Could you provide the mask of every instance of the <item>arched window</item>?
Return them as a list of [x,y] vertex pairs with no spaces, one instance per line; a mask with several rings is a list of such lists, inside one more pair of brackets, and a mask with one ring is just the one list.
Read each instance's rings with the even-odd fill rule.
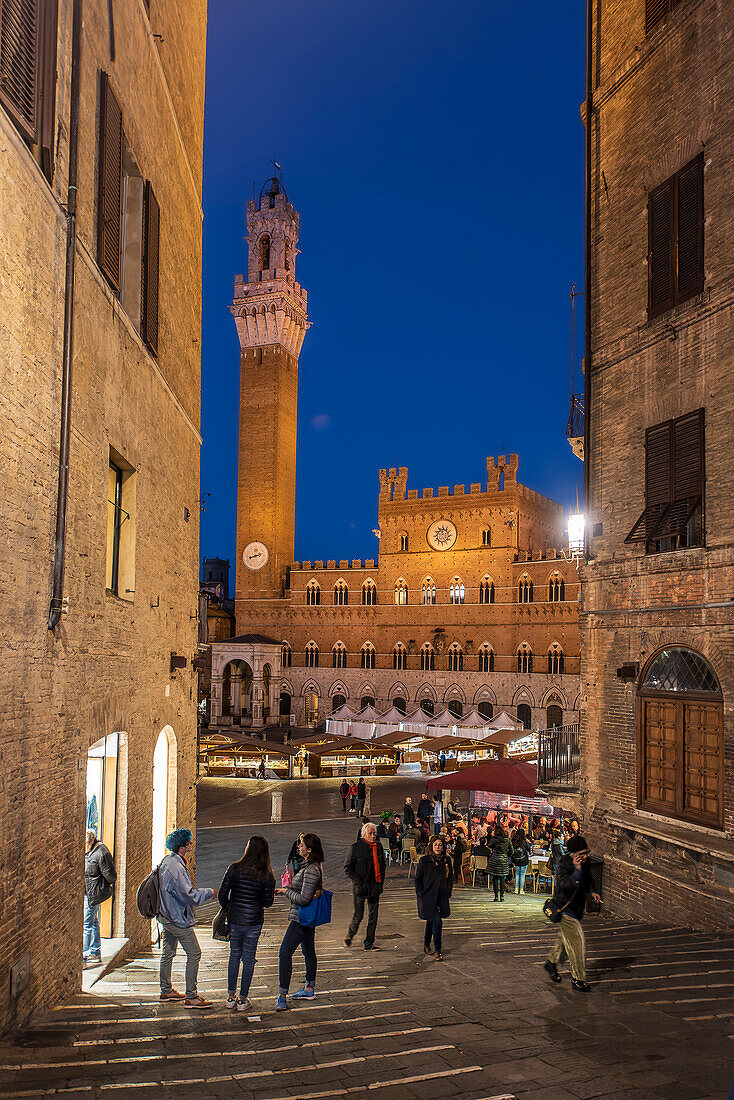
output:
[[548,671],[549,675],[562,675],[564,670],[564,654],[562,649],[556,642],[548,649]]
[[319,649],[315,642],[310,641],[305,648],[305,667],[315,668],[319,666]]
[[488,527],[482,530],[482,545],[486,547],[491,547],[491,529]]
[[563,602],[565,599],[565,582],[556,570],[549,582],[549,595],[548,597],[550,602]]
[[394,596],[394,603],[400,605],[404,605],[408,603],[408,590],[406,582],[402,579],[400,579],[395,583]]
[[533,669],[533,656],[531,648],[527,643],[523,643],[518,647],[517,654],[517,669],[518,673],[532,673]]
[[292,650],[290,644],[285,641],[282,646],[281,657],[281,663],[284,668],[292,666]]
[[527,574],[524,574],[519,583],[518,594],[518,602],[523,603],[533,602],[533,583]]
[[280,696],[279,711],[280,716],[289,716],[291,712],[292,700],[290,693],[285,692],[281,692]]
[[492,702],[482,701],[478,704],[477,708],[479,715],[486,720],[491,720],[493,716],[493,706]]
[[479,596],[479,600],[480,604],[493,604],[495,601],[495,585],[487,574],[480,583]]
[[332,664],[334,668],[347,668],[347,649],[341,641],[337,641],[332,650]]
[[495,655],[493,649],[488,643],[484,643],[479,650],[479,671],[485,673],[490,672],[494,672],[495,666]]
[[338,605],[340,606],[347,605],[349,601],[348,596],[348,587],[346,583],[342,578],[334,585],[334,605]]
[[361,667],[364,669],[375,669],[375,658],[376,656],[375,649],[371,642],[365,642],[361,650]]
[[460,644],[455,642],[450,646],[448,654],[448,665],[449,671],[456,672],[463,671],[463,660],[464,656]]
[[332,713],[337,711],[346,704],[346,698],[343,694],[337,693],[332,696]]
[[373,580],[366,580],[362,586],[362,604],[371,606],[377,604],[377,590]]
[[286,271],[289,271],[291,266],[291,243],[288,238],[285,238],[284,257],[284,266]]
[[427,697],[420,700],[420,707],[427,716],[431,717],[434,715],[435,707],[434,701]]
[[436,589],[435,582],[429,577],[424,580],[421,590],[421,601],[423,605],[436,605]]
[[270,269],[271,242],[269,234],[265,234],[260,238],[259,245],[260,271],[265,271]]
[[531,707],[527,704],[522,703],[517,708],[517,719],[522,722],[524,729],[529,730],[532,726],[532,716]]
[[374,697],[367,695],[361,696],[361,709],[363,710],[368,707],[375,707],[375,701]]
[[639,693],[640,753],[638,759],[638,791],[640,808],[718,828],[723,826],[724,790],[723,698],[717,676],[704,657],[695,651],[685,647],[667,647],[653,657],[644,673]]
[[463,705],[461,701],[457,699],[450,699],[447,704],[447,708],[449,712],[454,718],[459,719],[463,716]]
[[393,649],[393,668],[396,670],[405,670],[406,666],[407,652],[403,643],[398,642]]
[[403,715],[407,714],[406,713],[407,707],[406,700],[401,696],[397,696],[392,699],[392,706],[397,710]]
[[431,643],[425,643],[421,649],[421,671],[431,671],[435,670],[435,650]]
[[320,604],[320,587],[317,581],[312,579],[308,583],[306,589],[306,604],[310,606],[315,606]]
[[464,604],[465,600],[465,587],[458,577],[455,577],[450,586],[450,604]]
[[408,537],[407,533],[402,533],[400,536],[400,551],[408,551]]
[[563,725],[563,711],[561,706],[556,703],[552,703],[547,706],[546,715],[546,727],[549,728],[559,727]]

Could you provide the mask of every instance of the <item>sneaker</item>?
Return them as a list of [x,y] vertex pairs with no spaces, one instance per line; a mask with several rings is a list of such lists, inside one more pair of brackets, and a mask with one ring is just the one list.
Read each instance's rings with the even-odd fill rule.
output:
[[101,965],[102,961],[101,956],[89,956],[83,960],[84,969],[88,969],[95,968]]
[[159,999],[162,1002],[171,1002],[184,1000],[186,999],[185,994],[181,993],[174,989],[166,993],[161,992]]
[[248,998],[242,999],[238,998],[236,1002],[236,1007],[237,1011],[241,1012],[245,1012],[251,1010],[253,1006],[252,1001]]
[[303,999],[313,999],[315,996],[315,989],[312,987],[304,986],[303,988],[295,992],[293,995],[294,998]]
[[228,994],[226,1001],[226,1008],[231,1010],[236,1008],[238,1004],[238,999],[236,994]]
[[369,950],[378,951],[382,949],[376,944],[370,944],[364,943],[364,950]]
[[209,1001],[198,995],[193,998],[185,998],[184,1003],[184,1008],[189,1009],[199,1009],[201,1010],[213,1008],[213,1002]]
[[275,1006],[275,1011],[277,1012],[286,1010],[288,1007],[285,995],[278,995]]
[[423,949],[425,954],[429,955],[433,955],[433,951],[430,945],[424,945]]
[[562,977],[558,972],[556,964],[547,960],[544,964],[544,968],[554,983],[559,983],[562,981]]
[[442,961],[443,960],[443,956],[441,952],[437,950],[434,954],[434,958],[438,961]]
[[349,948],[352,942],[352,937],[348,936],[344,938],[344,945]]
[[583,980],[572,978],[571,983],[573,988],[579,991],[587,993],[591,991],[591,985],[587,982]]

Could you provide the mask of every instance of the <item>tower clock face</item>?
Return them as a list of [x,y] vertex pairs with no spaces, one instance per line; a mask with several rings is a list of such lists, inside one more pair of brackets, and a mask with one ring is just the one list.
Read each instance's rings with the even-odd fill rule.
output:
[[457,527],[449,520],[442,519],[436,521],[431,524],[427,532],[427,541],[430,547],[437,551],[444,551],[450,549],[455,544],[457,537]]
[[269,553],[265,545],[259,541],[253,541],[246,546],[243,552],[243,562],[247,568],[255,571],[262,568],[267,564],[269,557]]

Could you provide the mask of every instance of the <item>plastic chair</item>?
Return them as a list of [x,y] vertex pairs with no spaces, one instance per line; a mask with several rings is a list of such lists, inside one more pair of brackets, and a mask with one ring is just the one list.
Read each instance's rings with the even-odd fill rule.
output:
[[405,863],[406,857],[410,858],[410,852],[414,845],[414,841],[408,837],[408,839],[402,839],[401,861]]
[[388,864],[391,860],[391,852],[388,838],[384,837],[380,837],[380,842],[385,852]]
[[487,857],[485,856],[475,855],[471,857],[472,883],[473,888],[475,884],[476,872],[481,871],[485,872],[487,879],[487,889],[489,886],[489,876],[487,873]]
[[408,878],[410,878],[411,870],[412,869],[415,876],[415,869],[419,861],[419,857],[415,846],[411,846],[409,853],[409,861]]

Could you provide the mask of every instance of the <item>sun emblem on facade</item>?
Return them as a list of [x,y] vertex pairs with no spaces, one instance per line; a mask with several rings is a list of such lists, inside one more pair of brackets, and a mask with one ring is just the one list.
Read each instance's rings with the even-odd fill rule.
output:
[[455,526],[451,521],[445,520],[436,520],[429,528],[427,534],[427,540],[429,545],[435,550],[440,551],[444,551],[451,548],[457,540],[457,530]]

